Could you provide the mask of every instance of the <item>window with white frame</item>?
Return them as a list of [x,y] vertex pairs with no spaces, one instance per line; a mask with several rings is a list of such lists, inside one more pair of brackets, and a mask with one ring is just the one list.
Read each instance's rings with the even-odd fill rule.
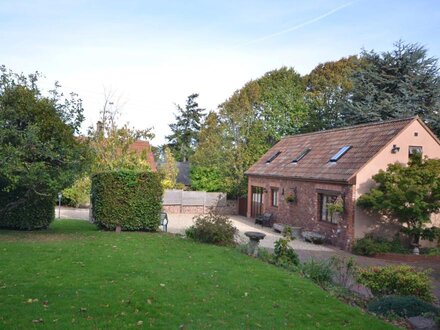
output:
[[278,207],[278,197],[279,189],[277,188],[271,188],[271,205],[275,207]]
[[339,219],[339,215],[334,212],[330,211],[329,204],[333,204],[337,202],[338,198],[338,195],[334,195],[322,193],[319,194],[320,208],[320,220],[326,222],[337,224]]
[[410,158],[416,154],[418,154],[422,156],[423,152],[423,147],[421,146],[409,146],[408,151],[409,158]]

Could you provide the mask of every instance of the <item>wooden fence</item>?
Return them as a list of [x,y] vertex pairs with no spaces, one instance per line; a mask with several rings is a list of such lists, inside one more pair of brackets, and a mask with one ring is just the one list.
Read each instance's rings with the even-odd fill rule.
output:
[[225,193],[215,192],[192,191],[176,190],[165,190],[163,198],[163,208],[165,212],[172,213],[184,213],[195,214],[206,213],[210,208],[214,208],[217,211],[224,214],[237,214],[238,208],[236,200],[228,200]]

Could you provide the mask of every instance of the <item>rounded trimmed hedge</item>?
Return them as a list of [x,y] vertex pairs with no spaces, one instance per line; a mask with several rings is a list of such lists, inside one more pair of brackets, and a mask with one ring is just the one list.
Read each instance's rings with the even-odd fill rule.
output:
[[141,172],[130,170],[115,171],[98,173],[92,176],[91,199],[93,220],[99,227],[112,230],[119,226],[124,230],[143,230],[154,231],[158,229],[160,222],[160,214],[162,207],[162,200],[163,190],[160,175],[154,172]]
[[31,230],[47,228],[54,219],[55,215],[55,197],[39,195],[28,191],[22,187],[17,187],[16,189],[6,192],[0,190],[0,227],[19,230]]

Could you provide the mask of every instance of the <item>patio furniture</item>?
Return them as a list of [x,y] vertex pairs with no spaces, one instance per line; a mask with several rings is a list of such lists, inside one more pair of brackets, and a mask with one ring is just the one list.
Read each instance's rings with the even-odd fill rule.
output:
[[272,214],[270,213],[265,213],[257,216],[255,220],[255,224],[259,224],[263,227],[264,226],[271,227],[272,225]]
[[167,232],[168,219],[167,213],[163,212],[161,212],[160,215],[160,226],[162,226],[163,230],[163,231]]
[[286,226],[290,227],[291,228],[292,236],[293,239],[302,239],[302,227],[295,226],[291,226],[279,223],[274,223],[273,226],[274,231],[276,232],[283,233],[284,230]]
[[326,237],[323,235],[319,233],[310,231],[305,231],[301,233],[305,241],[308,242],[315,244],[323,244],[325,241]]
[[258,256],[258,249],[259,241],[265,237],[266,236],[264,233],[258,232],[248,231],[250,232],[245,232],[245,235],[250,238],[249,239],[248,247],[247,251],[248,255]]

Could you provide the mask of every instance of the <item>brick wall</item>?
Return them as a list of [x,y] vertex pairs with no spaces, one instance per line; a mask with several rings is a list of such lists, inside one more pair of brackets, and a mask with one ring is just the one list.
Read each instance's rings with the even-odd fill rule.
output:
[[[305,230],[318,232],[325,235],[332,244],[343,249],[349,250],[353,241],[354,235],[354,205],[353,186],[349,185],[322,183],[279,179],[250,176],[248,188],[248,217],[250,217],[251,203],[251,186],[257,186],[265,188],[266,193],[263,193],[263,212],[268,212],[274,214],[275,222],[289,225],[302,227]],[[338,224],[334,224],[326,222],[320,220],[319,208],[319,191],[328,191],[337,192],[341,194],[344,200],[344,212]],[[279,202],[277,207],[271,206],[271,188],[279,188]],[[288,203],[285,199],[289,194],[293,194],[297,196],[297,201],[293,203]]]

